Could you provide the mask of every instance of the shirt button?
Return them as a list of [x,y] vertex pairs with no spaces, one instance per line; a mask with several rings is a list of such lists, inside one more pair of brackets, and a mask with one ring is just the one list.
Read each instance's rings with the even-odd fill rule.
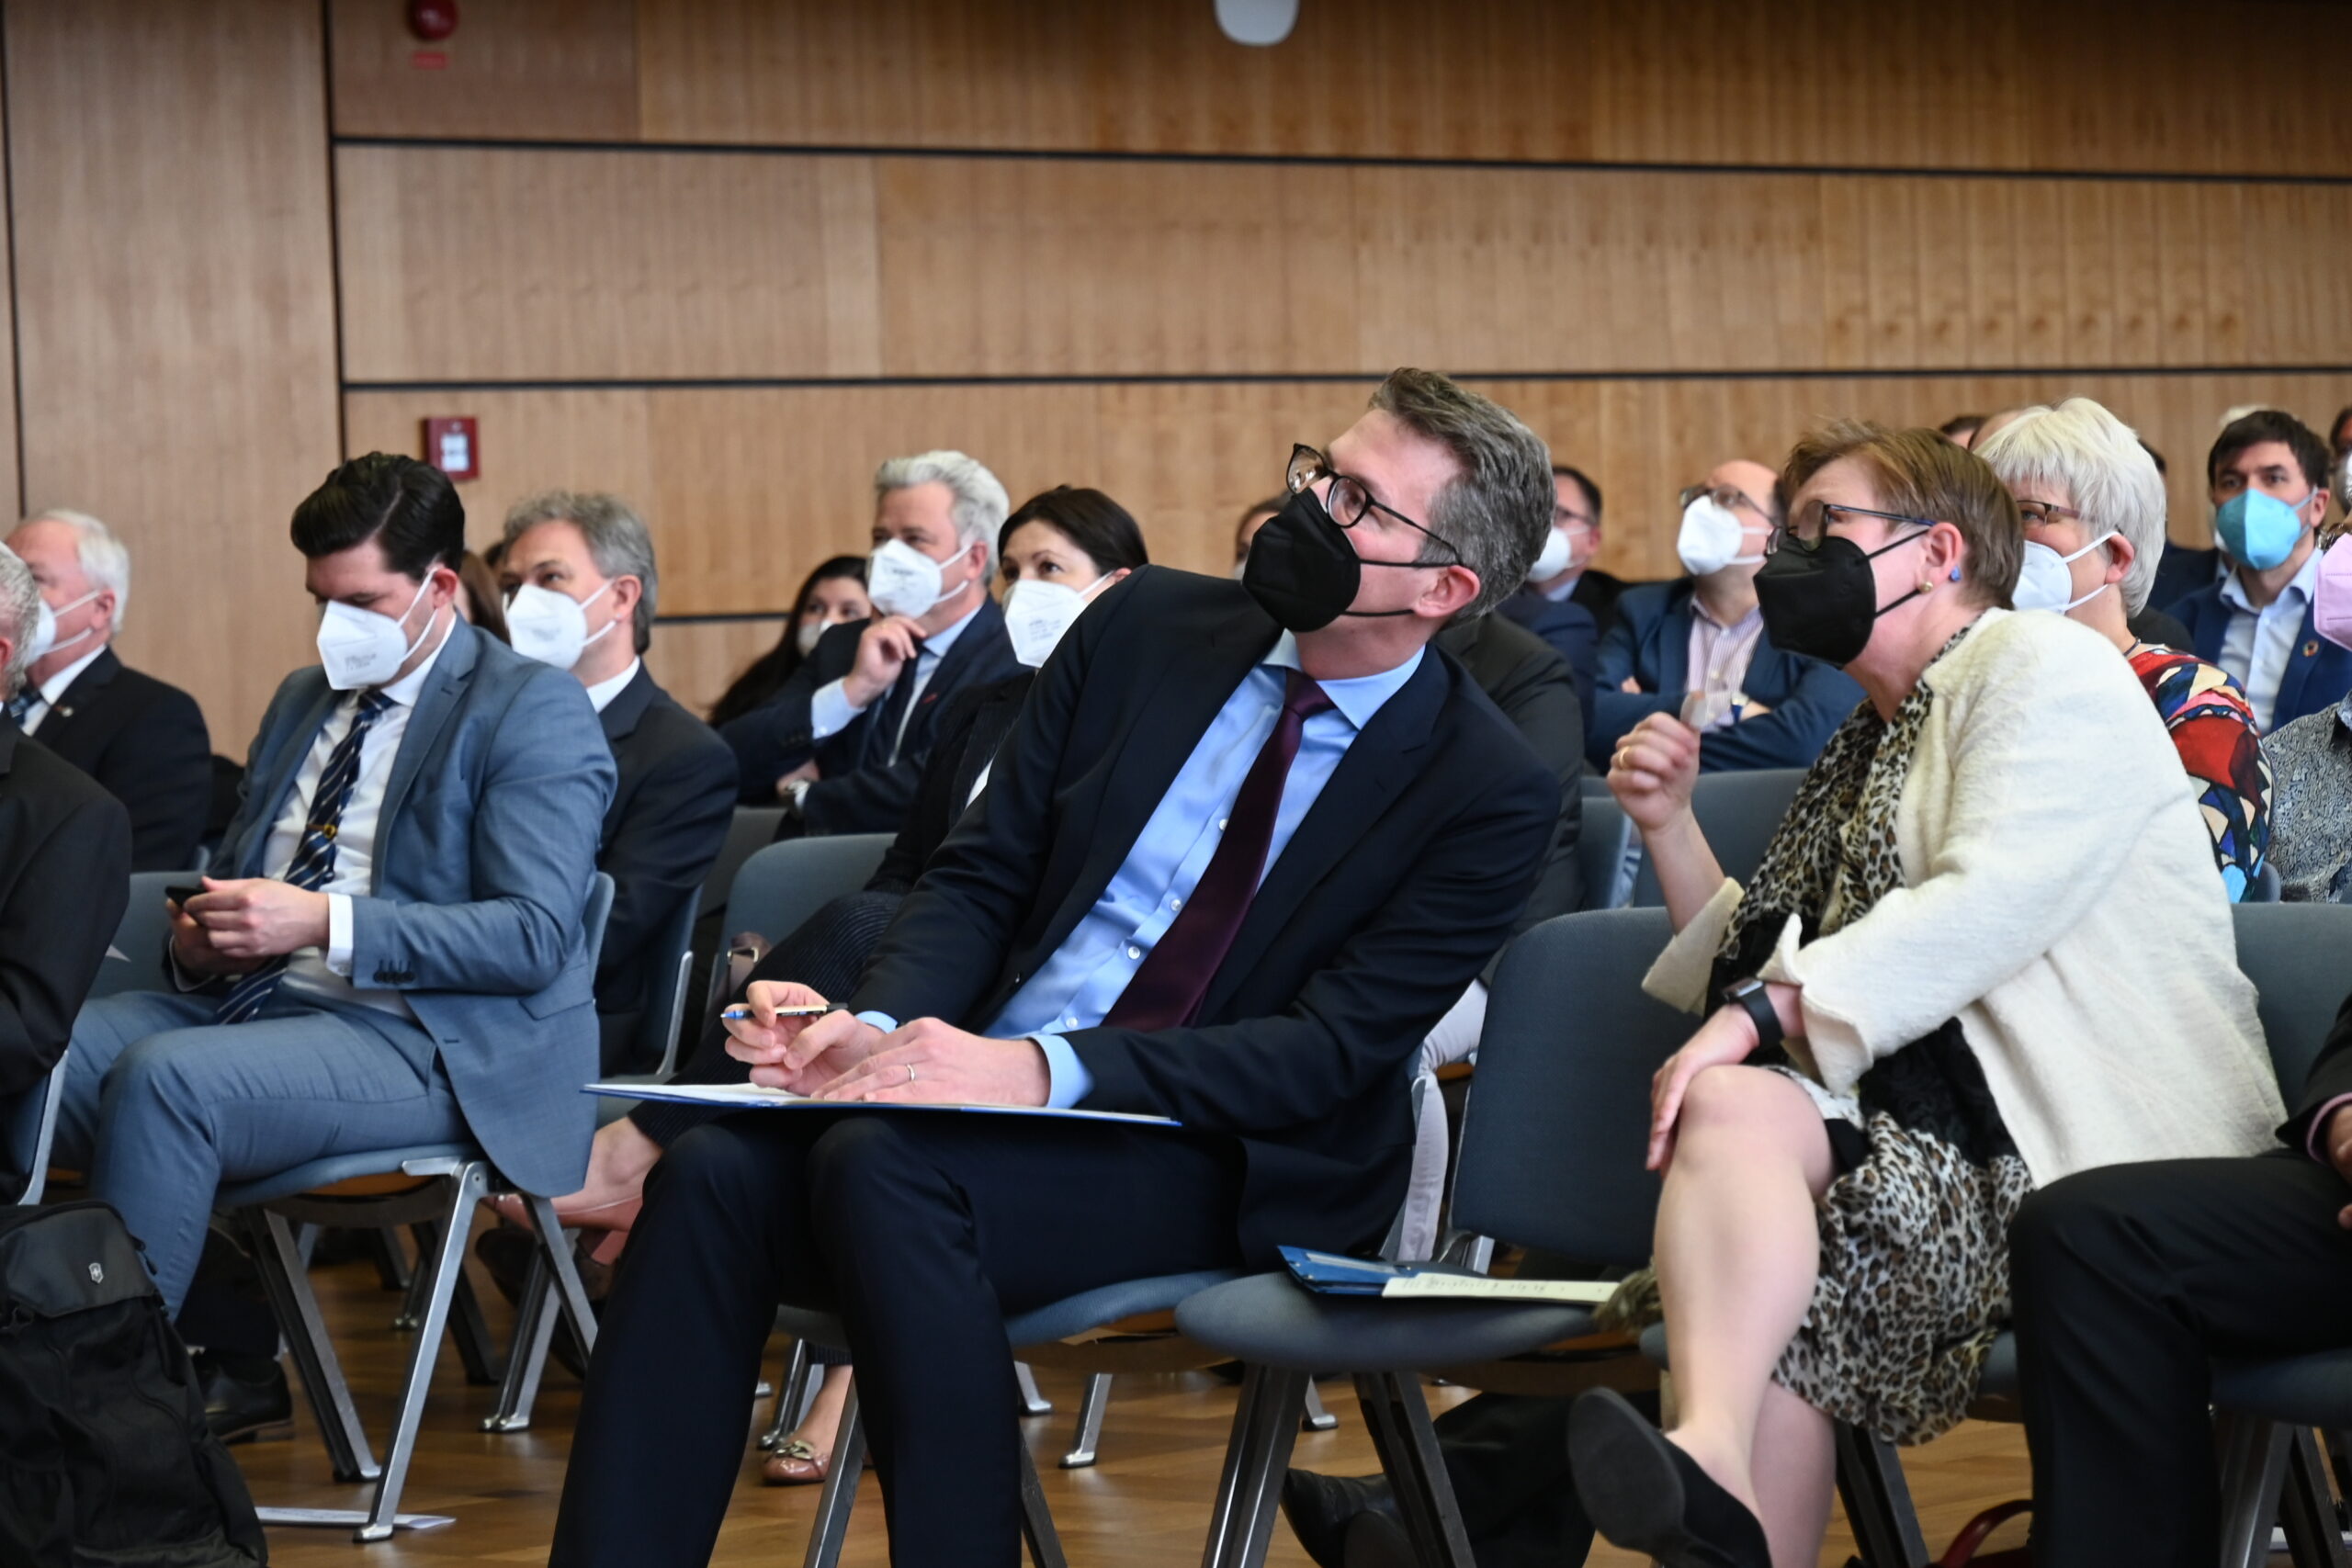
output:
[[1065,1019],[1064,1027],[1069,1028],[1079,1028],[1079,1020],[1073,1015]]
[[1169,900],[1169,906],[1171,910],[1181,910],[1182,904],[1182,898],[1171,896]]
[[1217,822],[1216,827],[1218,831],[1222,832],[1227,828],[1227,819],[1221,818]]
[[1129,945],[1126,950],[1126,954],[1131,960],[1142,957],[1142,951],[1138,946]]

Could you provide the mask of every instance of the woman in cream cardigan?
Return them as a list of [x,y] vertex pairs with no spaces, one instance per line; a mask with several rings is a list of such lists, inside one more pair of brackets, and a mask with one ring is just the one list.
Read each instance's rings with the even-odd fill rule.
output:
[[2117,1161],[2256,1153],[2282,1116],[2249,985],[2236,969],[2230,907],[2173,746],[2130,668],[2098,634],[2058,615],[2007,610],[2024,547],[2018,506],[1985,463],[1934,433],[1844,424],[1802,441],[1784,472],[1790,522],[1757,579],[1761,610],[1774,646],[1840,663],[1869,694],[1808,773],[1748,887],[1724,877],[1689,810],[1698,739],[1671,718],[1654,716],[1619,746],[1610,784],[1643,833],[1678,934],[1645,982],[1654,996],[1710,1016],[1656,1077],[1649,1163],[1666,1174],[1654,1246],[1681,1419],[1665,1438],[1614,1394],[1587,1394],[1572,1414],[1570,1447],[1577,1486],[1601,1534],[1668,1564],[1813,1564],[1832,1497],[1833,1416],[1900,1442],[1922,1442],[1958,1423],[2007,1309],[2007,1225],[2029,1190],[2072,1172]]

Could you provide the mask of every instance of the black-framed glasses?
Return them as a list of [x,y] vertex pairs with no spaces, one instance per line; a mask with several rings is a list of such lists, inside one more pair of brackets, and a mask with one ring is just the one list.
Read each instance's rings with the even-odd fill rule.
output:
[[1777,525],[1769,509],[1736,487],[1701,483],[1685,487],[1679,493],[1677,503],[1678,512],[1685,510],[1694,502],[1703,497],[1712,500],[1727,510],[1746,510],[1770,524]]
[[2059,520],[2084,521],[2083,514],[2075,509],[2052,502],[2039,501],[2019,501],[2018,507],[2024,523],[2028,527],[2042,527]]
[[1775,553],[1786,537],[1794,536],[1801,548],[1812,548],[1818,544],[1829,526],[1846,517],[1868,516],[1894,523],[1933,527],[1940,519],[1894,513],[1841,503],[1819,502],[1812,510],[1813,529],[1808,533],[1804,527],[1776,525],[1766,541],[1766,554]]
[[1453,545],[1419,522],[1378,501],[1362,480],[1337,471],[1320,450],[1304,444],[1294,444],[1285,476],[1285,490],[1294,495],[1329,480],[1329,487],[1321,502],[1327,513],[1341,529],[1352,529],[1374,509],[1419,532],[1446,551],[1447,559],[1409,563],[1419,565],[1464,565]]

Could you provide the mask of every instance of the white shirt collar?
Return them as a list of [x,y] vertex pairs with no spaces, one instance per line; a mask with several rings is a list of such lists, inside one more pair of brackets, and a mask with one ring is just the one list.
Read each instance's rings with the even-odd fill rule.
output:
[[641,659],[633,658],[628,667],[618,674],[605,681],[587,686],[586,691],[593,706],[600,715],[635,677],[641,667]]
[[[2302,604],[2312,602],[2314,597],[2322,551],[2315,546],[2293,579],[2282,588],[2276,603],[2284,602],[2290,594],[2301,594]],[[2245,594],[2240,572],[2233,568],[2223,577],[2221,591],[2224,603],[2233,609],[2243,613],[2259,615],[2261,612]]]
[[106,649],[107,644],[100,643],[96,649],[53,674],[40,684],[37,694],[43,705],[52,707],[75,679]]

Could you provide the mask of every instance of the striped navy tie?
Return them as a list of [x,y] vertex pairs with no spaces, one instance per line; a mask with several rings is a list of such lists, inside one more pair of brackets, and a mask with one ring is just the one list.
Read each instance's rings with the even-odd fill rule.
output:
[[[334,750],[313,794],[303,834],[282,880],[300,889],[319,890],[333,879],[340,822],[358,780],[363,739],[390,702],[380,691],[368,691],[359,698],[349,730]],[[269,1000],[281,980],[289,959],[280,955],[238,979],[216,1012],[219,1023],[233,1023],[250,1020]]]

